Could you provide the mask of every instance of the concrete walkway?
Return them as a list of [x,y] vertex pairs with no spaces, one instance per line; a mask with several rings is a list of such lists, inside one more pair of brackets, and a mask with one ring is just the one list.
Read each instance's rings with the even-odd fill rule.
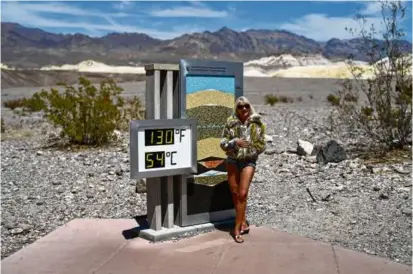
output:
[[39,240],[5,259],[1,263],[1,274],[85,274],[89,273],[104,274],[152,273],[181,274],[189,273],[228,274],[258,273],[307,274],[387,274],[412,273],[411,267],[372,256],[271,229],[251,227],[250,235],[246,235],[244,244],[236,244],[226,231],[215,231],[175,242],[151,243],[140,238],[126,240],[122,233],[137,226],[135,220],[126,220],[76,219],[61,227]]

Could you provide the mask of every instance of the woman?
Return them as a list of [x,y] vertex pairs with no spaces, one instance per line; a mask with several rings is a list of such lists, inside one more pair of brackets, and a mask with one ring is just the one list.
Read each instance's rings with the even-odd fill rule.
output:
[[256,113],[246,97],[242,96],[236,99],[234,113],[228,118],[222,134],[222,139],[220,145],[222,149],[226,152],[227,158],[227,168],[228,180],[236,213],[235,226],[232,235],[237,243],[245,242],[241,234],[249,233],[249,226],[245,216],[247,196],[250,184],[255,172],[256,162],[259,155],[266,149],[265,134],[266,126],[262,121],[260,115]]

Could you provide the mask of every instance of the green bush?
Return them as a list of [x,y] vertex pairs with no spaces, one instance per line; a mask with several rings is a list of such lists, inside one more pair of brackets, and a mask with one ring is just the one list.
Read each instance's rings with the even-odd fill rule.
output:
[[[346,79],[339,82],[340,87],[336,94],[327,96],[327,100],[335,106],[338,114],[338,119],[351,130],[352,134],[363,135],[369,138],[370,147],[380,150],[404,149],[409,143],[409,139],[412,131],[412,76],[411,72],[412,62],[411,56],[406,56],[403,52],[403,46],[400,42],[405,35],[402,25],[406,10],[406,5],[401,1],[381,2],[382,23],[385,31],[382,35],[382,45],[377,42],[373,26],[366,26],[363,17],[359,18],[361,22],[361,30],[357,30],[356,36],[361,42],[361,47],[369,47],[369,62],[373,69],[374,76],[366,80],[362,77],[366,71],[360,68],[350,60],[349,68],[352,73],[352,79]],[[376,60],[383,60],[385,57],[388,61],[387,65],[380,65]],[[360,94],[367,98],[363,101],[358,100]]]
[[279,100],[279,102],[286,103],[293,103],[294,101],[294,99],[290,97],[283,95],[278,98]]
[[1,129],[1,133],[5,133],[5,125],[4,120],[5,119],[1,118],[1,127],[0,131]]
[[17,108],[23,108],[25,105],[25,98],[21,98],[17,99],[14,99],[5,101],[3,104],[4,106],[13,110]]
[[340,104],[340,98],[338,96],[331,94],[330,93],[327,97],[327,101],[333,106],[339,106]]
[[279,100],[277,96],[273,95],[265,95],[265,104],[268,104],[272,106],[279,102]]
[[42,99],[40,94],[36,92],[31,98],[25,99],[24,98],[24,103],[23,107],[28,110],[32,112],[37,112],[45,109],[46,106],[44,100]]
[[5,101],[3,104],[4,106],[13,110],[17,108],[22,108],[29,111],[34,112],[40,111],[45,108],[44,102],[39,93],[35,93],[31,98],[22,98],[11,100]]
[[[68,137],[70,143],[74,144],[93,145],[100,145],[109,142],[114,137],[113,132],[119,125],[122,119],[121,109],[124,105],[124,100],[120,95],[123,90],[112,80],[105,80],[100,83],[100,89],[96,88],[90,81],[83,77],[79,77],[79,86],[76,88],[72,86],[61,84],[65,89],[64,93],[59,93],[57,89],[52,88],[49,92],[43,90],[34,100],[36,106],[40,105],[44,106],[45,116],[53,125],[62,127],[62,137]],[[39,103],[41,98],[43,105]]]
[[118,129],[120,129],[125,130],[129,128],[129,124],[130,120],[140,120],[145,118],[145,113],[140,98],[136,96],[135,96],[131,99],[125,100],[125,102],[124,106],[122,110],[122,121],[119,125]]

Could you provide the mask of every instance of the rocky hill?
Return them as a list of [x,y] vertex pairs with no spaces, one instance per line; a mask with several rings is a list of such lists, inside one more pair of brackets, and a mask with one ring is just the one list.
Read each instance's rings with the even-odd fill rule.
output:
[[[186,34],[170,40],[160,40],[141,33],[112,33],[99,38],[91,37],[82,34],[66,35],[47,32],[37,28],[28,28],[15,23],[9,23],[1,22],[1,37],[2,63],[16,68],[37,68],[47,65],[55,65],[72,64],[91,59],[111,65],[131,65],[152,62],[176,62],[182,58],[215,59],[245,61],[273,55],[278,55],[287,53],[296,56],[308,54],[319,54],[330,59],[347,58],[350,54],[359,60],[367,60],[366,51],[359,51],[360,39],[345,40],[333,39],[323,43],[283,30],[250,30],[239,32],[224,27],[217,31]],[[406,52],[411,52],[412,44],[406,40],[402,42]]]

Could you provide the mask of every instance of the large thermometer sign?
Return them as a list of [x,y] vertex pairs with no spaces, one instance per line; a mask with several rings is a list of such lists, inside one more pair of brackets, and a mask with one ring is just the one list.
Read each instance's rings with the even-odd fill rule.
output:
[[197,123],[196,119],[164,119],[162,120],[133,120],[130,124],[130,150],[131,178],[135,179],[197,173],[197,166],[196,127]]

